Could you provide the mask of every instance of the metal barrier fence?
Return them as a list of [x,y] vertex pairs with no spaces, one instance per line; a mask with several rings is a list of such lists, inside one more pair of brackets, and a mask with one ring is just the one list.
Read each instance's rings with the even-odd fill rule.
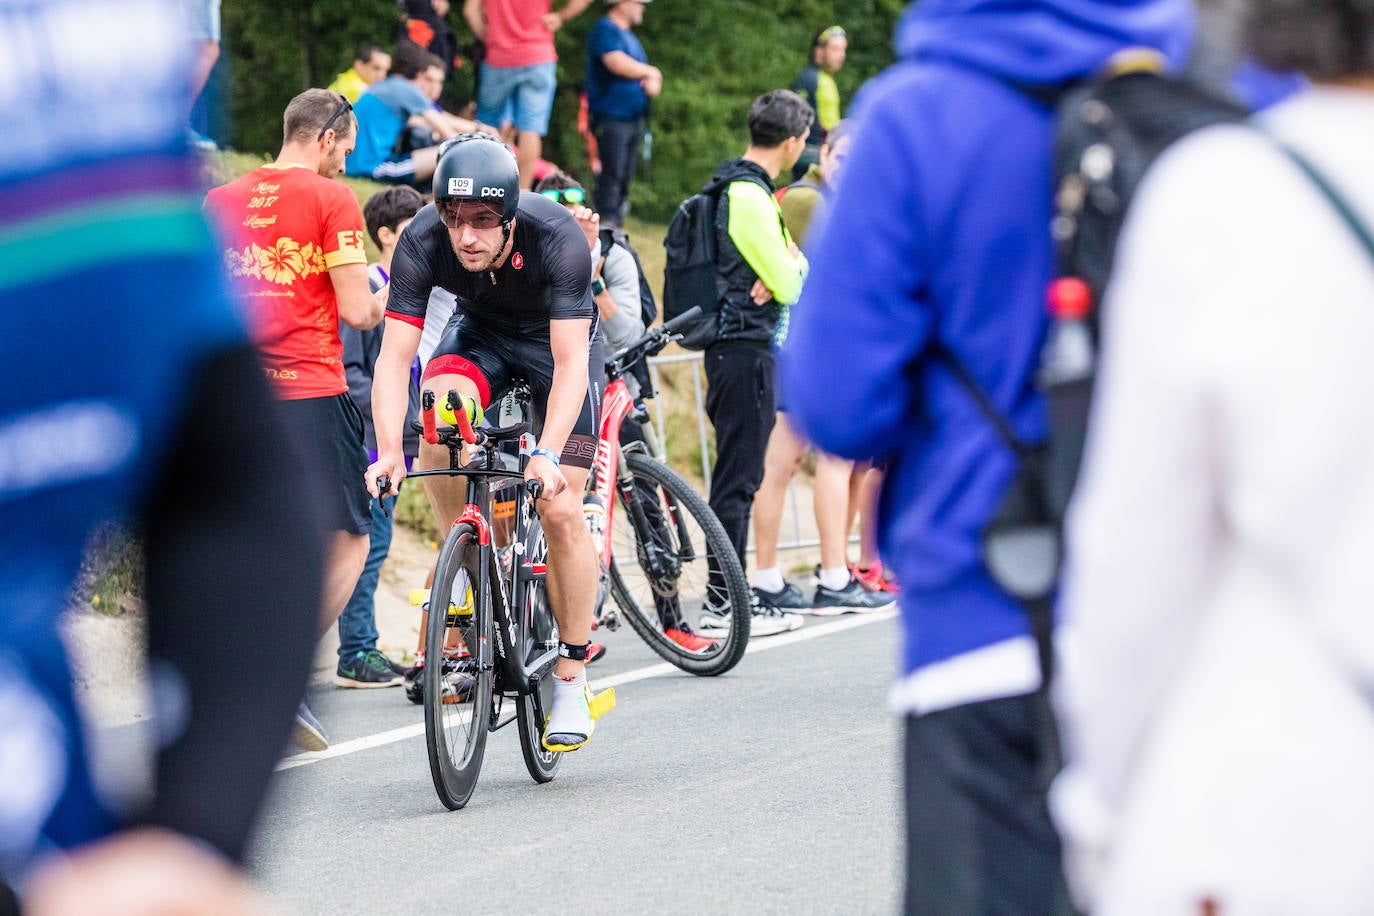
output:
[[[662,391],[661,370],[668,367],[672,371],[682,371],[679,367],[690,367],[697,428],[696,432],[700,448],[702,476],[708,500],[710,495],[711,466],[707,430],[707,419],[704,406],[704,353],[682,353],[667,356],[651,357],[648,361],[650,375],[655,391]],[[789,484],[787,501],[777,547],[779,551],[816,548],[820,543],[815,531],[814,518],[806,518],[803,531],[804,517],[800,507],[795,477]],[[666,451],[670,440],[666,423],[665,410],[650,410],[658,435],[658,439]],[[783,539],[790,527],[791,540]],[[750,553],[754,550],[751,533]]]

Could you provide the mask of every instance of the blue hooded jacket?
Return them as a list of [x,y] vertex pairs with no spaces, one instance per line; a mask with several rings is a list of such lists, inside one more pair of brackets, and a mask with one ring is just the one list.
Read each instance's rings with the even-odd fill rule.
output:
[[897,27],[898,62],[869,84],[854,103],[859,125],[781,358],[783,386],[791,417],[818,447],[844,457],[883,459],[887,469],[879,512],[880,551],[902,586],[904,680],[893,700],[906,709],[926,711],[1032,691],[1040,679],[1024,610],[994,585],[981,562],[978,537],[1010,479],[1016,461],[947,368],[929,357],[935,343],[953,353],[1028,441],[1044,437],[1043,405],[1032,378],[1045,328],[1044,294],[1051,272],[1052,96],[1056,88],[1090,75],[1119,49],[1154,46],[1180,66],[1192,39],[1192,0],[925,0],[909,7]]

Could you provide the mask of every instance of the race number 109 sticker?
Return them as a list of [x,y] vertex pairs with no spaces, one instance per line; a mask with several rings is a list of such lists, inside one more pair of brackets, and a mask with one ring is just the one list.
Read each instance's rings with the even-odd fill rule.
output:
[[448,192],[450,196],[472,196],[474,184],[473,178],[450,178],[448,184]]

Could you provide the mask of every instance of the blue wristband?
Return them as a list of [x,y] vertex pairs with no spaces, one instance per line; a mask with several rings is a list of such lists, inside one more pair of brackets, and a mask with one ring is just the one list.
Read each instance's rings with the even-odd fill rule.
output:
[[531,451],[531,457],[538,456],[542,456],[548,459],[556,466],[560,466],[560,457],[549,449],[541,448],[536,448]]

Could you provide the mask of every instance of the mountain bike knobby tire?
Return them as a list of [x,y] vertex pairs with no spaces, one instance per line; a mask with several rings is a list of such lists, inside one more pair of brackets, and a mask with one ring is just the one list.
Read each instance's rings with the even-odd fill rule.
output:
[[[638,452],[626,452],[625,457],[629,468],[638,483],[650,483],[658,493],[659,507],[667,512],[662,525],[679,558],[707,566],[707,557],[683,552],[680,533],[685,529],[686,515],[700,528],[708,555],[716,559],[725,585],[732,622],[728,635],[704,634],[720,641],[719,648],[709,653],[698,654],[688,651],[665,636],[655,606],[641,607],[632,594],[614,559],[609,570],[612,596],[634,629],[657,654],[682,670],[701,676],[719,675],[733,668],[743,656],[748,644],[751,620],[751,593],[733,545],[720,522],[705,500],[684,478],[658,460]],[[617,493],[627,530],[638,543],[644,534]],[[637,556],[644,556],[637,542]]]
[[[492,707],[493,673],[492,641],[493,611],[487,595],[480,593],[478,571],[482,554],[473,525],[465,523],[451,530],[440,553],[431,592],[426,639],[426,663],[422,673],[426,735],[431,773],[437,794],[446,807],[455,811],[468,804],[481,769]],[[451,604],[465,613],[448,613]],[[465,594],[470,585],[473,593],[470,601]]]
[[[526,577],[523,581],[511,612],[516,619],[516,645],[524,663],[528,664],[546,651],[544,643],[557,640],[557,632],[543,577]],[[539,707],[532,696],[522,695],[517,698],[517,723],[523,759],[530,775],[536,783],[546,783],[555,778],[564,754],[547,750],[541,745],[546,724],[539,715]],[[535,565],[545,565],[547,558],[547,548],[538,517],[532,515],[524,536],[525,548],[523,557],[517,557],[517,562],[523,560]],[[551,709],[553,671],[549,670],[543,677],[539,686],[543,708]]]

